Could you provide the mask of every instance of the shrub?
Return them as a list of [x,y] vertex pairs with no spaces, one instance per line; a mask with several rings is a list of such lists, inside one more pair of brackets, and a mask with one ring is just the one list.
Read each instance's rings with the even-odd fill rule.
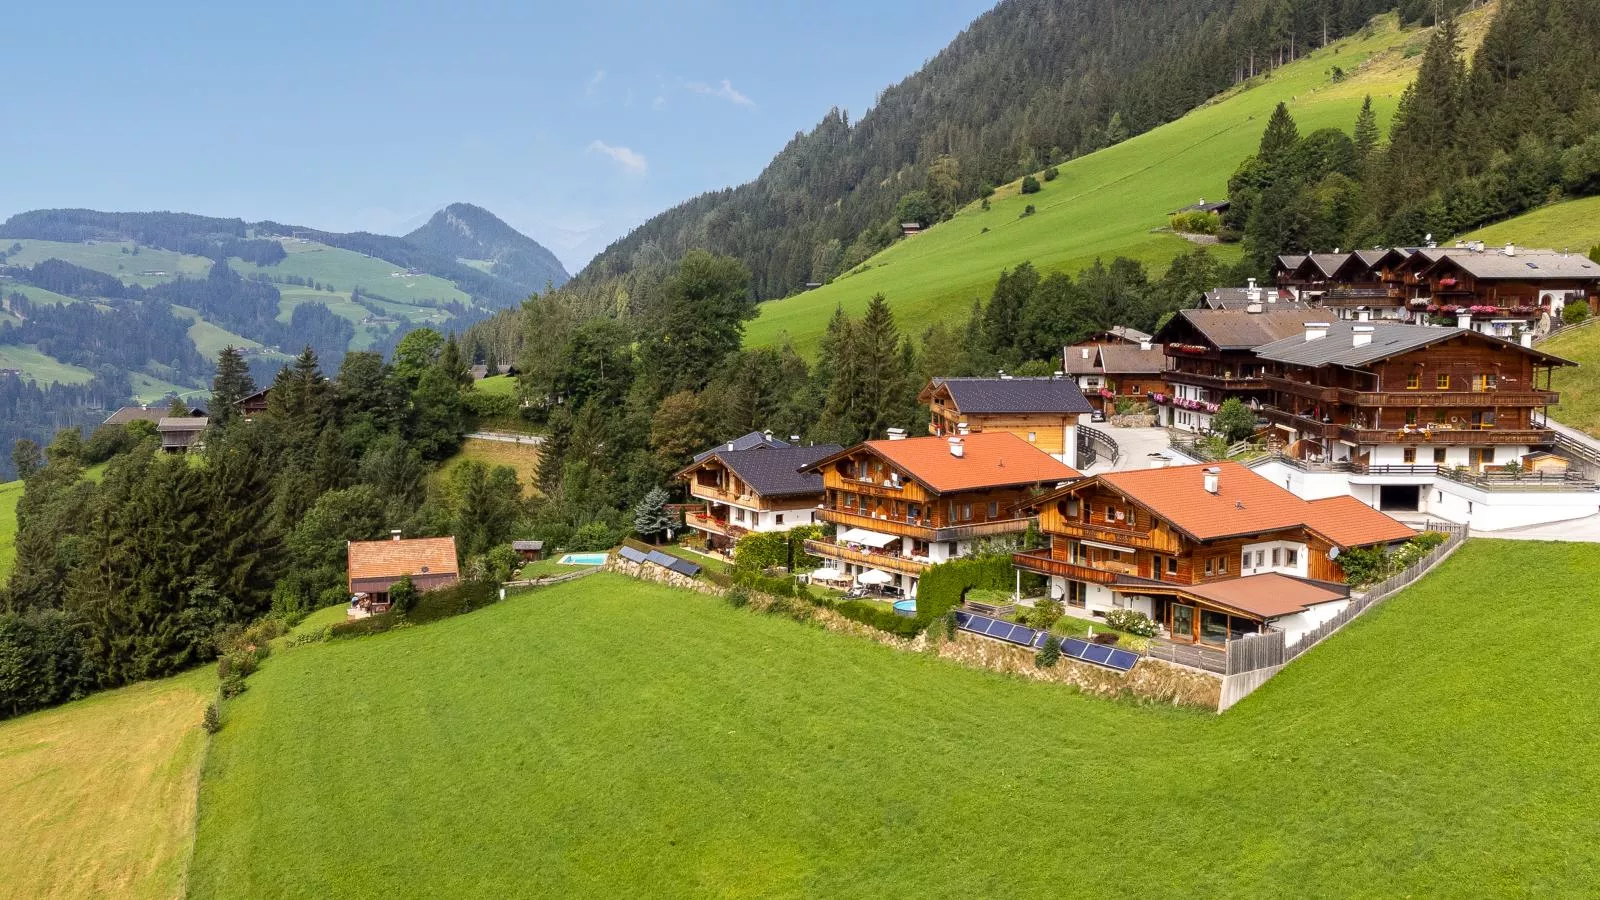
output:
[[1586,320],[1589,316],[1589,310],[1587,304],[1580,302],[1566,304],[1563,308],[1561,318],[1564,323],[1570,325],[1578,324]]
[[922,626],[913,618],[901,616],[879,604],[860,601],[844,601],[833,605],[833,609],[847,618],[893,634],[905,637],[912,637],[920,631]]
[[1038,193],[1042,188],[1039,180],[1030,174],[1024,176],[1021,182],[1020,193],[1024,195]]
[[1213,432],[1222,437],[1231,444],[1249,437],[1256,430],[1256,414],[1237,397],[1230,397],[1222,403],[1219,409],[1211,418],[1211,428]]
[[244,693],[247,689],[247,685],[243,676],[235,674],[222,679],[220,686],[220,691],[223,698],[230,699]]
[[1355,586],[1361,586],[1375,583],[1387,577],[1390,561],[1382,548],[1372,547],[1370,548],[1355,548],[1347,550],[1340,555],[1337,560],[1344,573],[1348,583]]
[[619,544],[624,534],[597,520],[579,528],[573,533],[566,549],[577,552],[597,552],[611,549]]
[[944,614],[943,619],[945,630],[945,638],[953,640],[956,636],[958,629],[957,613],[955,609],[950,609]]
[[1195,210],[1175,214],[1170,217],[1169,224],[1173,231],[1181,233],[1208,235],[1217,235],[1221,229],[1221,220],[1218,214]]
[[1059,662],[1061,655],[1061,640],[1057,637],[1053,635],[1047,637],[1044,643],[1035,656],[1035,665],[1039,668],[1052,668]]
[[1043,175],[1044,181],[1048,182],[1056,180],[1059,174],[1059,169],[1055,166],[1052,165],[1044,170]]
[[988,198],[986,197],[980,201],[980,209],[983,211],[989,211],[991,208],[991,204]]
[[727,592],[726,597],[727,602],[734,608],[743,608],[748,606],[750,602],[750,593],[748,589],[740,585],[736,585]]
[[256,655],[248,650],[239,649],[230,651],[218,658],[217,672],[220,679],[227,679],[231,677],[244,678],[254,673],[258,667],[258,660]]
[[1034,215],[1036,211],[1035,205],[1029,203],[1019,215],[1019,218],[1025,218]]
[[1121,608],[1111,610],[1106,613],[1105,620],[1108,626],[1117,630],[1143,637],[1154,637],[1157,633],[1156,623],[1144,613],[1133,609]]
[[805,525],[782,532],[752,532],[741,537],[736,544],[734,555],[736,571],[744,572],[753,571],[758,572],[773,568],[790,566],[792,561],[797,568],[808,567],[821,561],[806,554],[803,545],[804,540],[818,538],[823,530],[817,525]]
[[403,615],[409,612],[417,604],[419,593],[409,575],[402,577],[390,586],[389,597],[394,612]]
[[1008,592],[1016,577],[1010,555],[987,555],[962,558],[935,565],[927,569],[919,581],[917,602],[918,608],[917,620],[922,626],[943,617],[961,604],[971,589],[988,589]]
[[1058,601],[1050,599],[1038,602],[1026,616],[1026,623],[1029,627],[1043,631],[1049,631],[1064,614],[1063,605]]
[[204,712],[202,723],[205,731],[209,734],[214,734],[221,730],[221,726],[220,717],[217,704],[215,702],[208,704]]

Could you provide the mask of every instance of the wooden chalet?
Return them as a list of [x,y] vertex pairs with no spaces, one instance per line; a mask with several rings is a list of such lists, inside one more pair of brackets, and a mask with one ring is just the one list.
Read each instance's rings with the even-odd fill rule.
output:
[[1116,406],[1119,401],[1148,402],[1151,395],[1166,395],[1170,389],[1165,377],[1169,362],[1163,347],[1147,340],[1137,344],[1117,343],[1083,343],[1064,348],[1064,371],[1075,380],[1089,402],[1108,418],[1116,413]]
[[541,560],[543,556],[544,542],[540,540],[513,540],[512,549],[523,562],[532,562]]
[[1219,287],[1208,290],[1201,296],[1198,308],[1215,309],[1245,310],[1257,306],[1267,309],[1296,309],[1305,306],[1289,292],[1280,288],[1259,286],[1256,279],[1251,278],[1245,287]]
[[817,507],[823,498],[823,480],[820,475],[801,471],[813,463],[843,449],[837,444],[793,446],[757,432],[701,453],[674,477],[685,482],[689,496],[703,502],[702,506],[684,513],[685,526],[701,534],[709,547],[728,551],[744,533],[781,531],[814,523]]
[[163,416],[158,419],[157,428],[161,441],[163,451],[171,453],[184,453],[201,446],[204,434],[209,425],[209,419],[203,415],[198,416],[178,417]]
[[1095,410],[1074,379],[1064,378],[934,378],[921,392],[918,399],[930,407],[929,433],[935,437],[1004,432],[1017,436],[1036,448],[1069,465],[1076,464],[1078,450],[1077,431],[1080,417]]
[[1048,577],[1051,596],[1082,616],[1127,607],[1149,615],[1173,641],[1222,645],[1226,640],[1272,628],[1295,632],[1315,627],[1341,610],[1349,597],[1337,556],[1350,548],[1380,546],[1407,540],[1414,530],[1348,495],[1309,502],[1234,462],[1223,463],[1113,472],[1080,480],[1028,502],[1023,508],[1038,515],[1040,531],[1050,539],[1048,549],[1014,554],[1016,567]]
[[[1468,329],[1386,323],[1341,323],[1308,325],[1304,333],[1259,347],[1255,353],[1267,368],[1261,411],[1283,436],[1290,454],[1298,458],[1372,466],[1471,468],[1474,472],[1515,461],[1555,439],[1534,417],[1560,400],[1550,386],[1553,369],[1574,364],[1553,355]],[[1398,487],[1384,507],[1417,506],[1400,502]]]
[[[105,418],[101,424],[108,425],[126,425],[136,421],[144,421],[159,425],[161,419],[168,417],[169,406],[152,407],[145,405],[120,407]],[[205,411],[191,406],[188,411],[190,417],[205,417]]]
[[267,411],[271,387],[266,387],[252,394],[235,401],[235,408],[242,414],[247,417],[261,414]]
[[402,539],[397,531],[390,540],[349,542],[347,546],[348,588],[351,595],[350,616],[356,618],[388,611],[391,607],[389,594],[393,584],[408,575],[419,593],[452,586],[459,581],[459,567],[454,537]]
[[1211,416],[1229,396],[1259,403],[1267,390],[1264,364],[1255,356],[1254,348],[1303,332],[1307,323],[1326,320],[1325,312],[1307,308],[1284,309],[1251,307],[1245,310],[1223,309],[1181,310],[1170,319],[1155,337],[1171,361],[1164,375],[1171,393],[1151,395],[1161,425],[1195,431],[1209,431]]
[[1031,517],[1017,507],[1047,490],[1081,476],[1074,469],[1009,431],[989,431],[945,438],[937,436],[868,441],[819,459],[808,471],[821,475],[825,494],[818,518],[836,526],[833,537],[804,543],[808,552],[825,558],[846,574],[886,582],[898,593],[914,597],[919,576],[930,565],[968,555],[978,540],[1026,531]]

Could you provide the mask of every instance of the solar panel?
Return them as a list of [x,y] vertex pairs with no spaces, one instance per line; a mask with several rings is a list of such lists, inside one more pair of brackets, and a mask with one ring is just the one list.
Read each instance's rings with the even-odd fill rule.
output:
[[673,562],[668,567],[673,571],[690,577],[694,577],[698,575],[701,567],[696,564],[685,560],[674,558]]
[[1139,661],[1139,655],[1126,650],[1114,649],[1106,665],[1124,671],[1131,670]]
[[1084,656],[1084,660],[1094,663],[1102,665],[1106,664],[1109,660],[1111,655],[1111,648],[1103,645],[1093,644],[1086,649]]
[[625,545],[620,548],[619,553],[623,558],[636,563],[641,563],[648,560],[648,556],[644,553],[630,546]]
[[656,550],[652,550],[647,555],[646,559],[650,562],[665,567],[670,568],[675,558]]

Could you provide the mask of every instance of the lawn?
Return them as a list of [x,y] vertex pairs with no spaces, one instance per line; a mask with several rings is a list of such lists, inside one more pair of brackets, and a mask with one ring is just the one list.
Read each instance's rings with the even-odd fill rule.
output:
[[511,396],[515,394],[517,386],[517,379],[510,375],[497,375],[477,380],[474,386],[477,391],[491,396]]
[[[1273,107],[1286,99],[1303,135],[1324,126],[1351,131],[1364,95],[1371,93],[1381,122],[1387,123],[1421,56],[1406,57],[1426,40],[1425,32],[1398,30],[1392,17],[1384,17],[1365,34],[1348,38],[1227,94],[1177,120],[1102,151],[1062,164],[1059,177],[1037,194],[1022,197],[1016,182],[999,189],[986,212],[974,203],[948,221],[875,255],[862,267],[821,288],[761,305],[759,317],[746,327],[749,346],[777,344],[787,337],[804,356],[814,355],[818,339],[837,305],[858,316],[875,293],[885,294],[904,333],[917,334],[935,321],[958,322],[966,316],[975,297],[988,298],[1001,271],[1028,260],[1041,269],[1073,272],[1120,255],[1143,260],[1158,278],[1172,258],[1194,246],[1165,230],[1169,212],[1198,200],[1224,198],[1228,179],[1243,159],[1254,153]],[[1479,38],[1493,9],[1493,3],[1464,17],[1469,45]],[[1237,246],[1220,246],[1214,252],[1230,261],[1238,257]],[[1331,80],[1334,66],[1349,75],[1340,82]],[[1027,204],[1037,207],[1034,216],[1019,217]]]
[[182,895],[193,838],[195,799],[205,740],[199,723],[215,686],[215,675],[207,668],[169,679],[136,685],[0,724],[0,864],[0,892],[9,897],[132,897],[169,898]]
[[1585,895],[1600,878],[1600,771],[1592,757],[1600,660],[1584,640],[1550,642],[1549,621],[1579,636],[1600,629],[1599,546],[1473,541],[1424,584],[1387,603],[1308,654],[1225,716],[1093,699],[1064,688],[971,670],[681,592],[602,574],[429,626],[307,648],[271,659],[229,711],[206,762],[190,887],[194,896],[1050,896],[1093,892],[1128,896]]
[[1556,368],[1552,377],[1552,388],[1560,392],[1560,403],[1550,409],[1551,418],[1600,438],[1600,322],[1553,337],[1539,345],[1539,349],[1576,362],[1579,366]]
[[230,260],[230,265],[242,274],[263,273],[276,276],[298,276],[331,286],[347,294],[353,287],[403,303],[425,298],[470,304],[472,299],[448,281],[431,275],[404,276],[402,267],[374,257],[314,242],[285,240],[283,244],[288,257],[275,265],[262,267],[236,258]]
[[15,564],[17,529],[17,506],[23,492],[23,481],[17,480],[0,484],[0,584],[8,581]]
[[68,384],[85,384],[93,378],[93,373],[84,368],[62,362],[38,350],[35,345],[0,345],[0,368],[17,368],[27,377],[31,378],[43,385],[52,382]]
[[508,466],[514,469],[527,497],[537,493],[537,471],[539,459],[539,448],[532,444],[467,438],[464,442],[460,451],[444,463],[433,478],[447,480],[451,469],[461,462],[469,460],[481,462],[491,467]]
[[[55,258],[86,268],[116,276],[125,283],[148,287],[173,280],[180,276],[203,277],[210,269],[212,261],[208,258],[148,247],[140,247],[137,256],[131,253],[135,246],[134,242],[111,242],[77,243],[24,239],[14,241],[0,240],[0,249],[9,248],[14,242],[22,245],[22,251],[8,254],[7,263],[11,265],[30,266],[47,259]],[[142,272],[162,272],[162,275],[143,275]]]

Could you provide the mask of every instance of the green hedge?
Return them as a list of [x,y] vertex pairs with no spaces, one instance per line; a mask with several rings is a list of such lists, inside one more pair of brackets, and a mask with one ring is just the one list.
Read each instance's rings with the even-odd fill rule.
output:
[[797,568],[804,569],[821,562],[814,557],[810,557],[804,552],[803,540],[820,538],[822,531],[821,525],[803,525],[781,532],[752,532],[741,537],[736,543],[734,553],[735,570],[759,572],[772,567],[786,567],[790,565],[791,552]]
[[333,625],[329,636],[339,638],[352,637],[385,632],[403,623],[417,625],[458,615],[491,605],[499,600],[499,584],[482,580],[481,582],[463,582],[448,588],[422,593],[419,597],[414,608],[407,614],[392,612],[340,623]]
[[922,630],[923,624],[918,619],[899,615],[879,604],[851,600],[834,603],[830,607],[847,618],[890,633],[905,637],[913,637]]
[[1011,557],[1006,554],[954,560],[936,565],[926,570],[919,580],[917,592],[917,614],[915,621],[919,629],[944,617],[948,612],[961,604],[970,588],[1006,590],[1012,588],[1016,576]]

